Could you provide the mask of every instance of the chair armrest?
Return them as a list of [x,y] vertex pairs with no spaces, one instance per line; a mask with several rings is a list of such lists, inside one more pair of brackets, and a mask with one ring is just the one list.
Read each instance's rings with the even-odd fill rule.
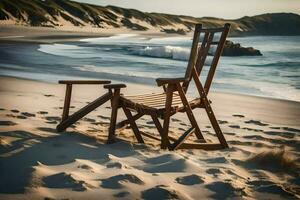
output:
[[167,84],[174,84],[188,81],[188,79],[184,78],[158,78],[157,80],[156,78],[157,85],[160,86]]
[[112,82],[108,80],[107,80],[59,80],[58,83],[61,84],[108,84]]
[[124,84],[108,84],[103,86],[105,87],[103,88],[108,89],[117,89],[126,88],[126,85]]

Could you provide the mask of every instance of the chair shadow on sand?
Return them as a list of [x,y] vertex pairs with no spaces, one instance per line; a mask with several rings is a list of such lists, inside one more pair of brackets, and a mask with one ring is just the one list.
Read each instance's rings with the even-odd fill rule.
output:
[[[0,186],[0,193],[12,194],[23,193],[26,191],[26,187],[31,187],[30,179],[34,170],[33,166],[38,166],[40,162],[45,165],[62,165],[73,162],[75,159],[96,160],[107,159],[109,153],[118,157],[131,156],[135,153],[134,151],[129,149],[131,145],[122,145],[118,144],[111,146],[98,143],[93,139],[75,132],[64,132],[58,135],[47,137],[42,137],[26,131],[12,131],[8,132],[1,132],[0,135],[22,138],[12,142],[12,145],[8,146],[0,146],[0,152],[1,156],[0,163],[0,175],[1,179]],[[49,180],[45,180],[46,184],[50,181],[50,177]]]

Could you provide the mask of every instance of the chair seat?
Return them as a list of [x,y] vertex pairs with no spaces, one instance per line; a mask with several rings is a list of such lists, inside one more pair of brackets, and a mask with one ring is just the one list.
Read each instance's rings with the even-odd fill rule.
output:
[[[151,93],[153,94],[149,94],[130,96],[121,96],[121,101],[127,106],[133,109],[139,110],[140,109],[144,109],[156,111],[164,111],[165,109],[166,97],[166,93]],[[172,102],[172,106],[171,106],[173,110],[175,109],[178,111],[184,108],[180,97],[178,93],[174,91]],[[198,99],[188,99],[189,103],[190,103],[191,107],[195,107],[201,104],[200,98],[196,98]]]

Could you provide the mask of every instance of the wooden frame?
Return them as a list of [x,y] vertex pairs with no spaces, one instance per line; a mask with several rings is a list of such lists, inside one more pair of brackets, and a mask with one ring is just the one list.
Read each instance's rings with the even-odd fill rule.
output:
[[[101,96],[90,103],[69,116],[69,111],[71,100],[72,92],[72,88],[74,84],[105,84],[109,84],[112,82],[108,80],[62,80],[58,82],[60,83],[58,84],[65,84],[66,86],[66,90],[64,103],[62,116],[61,121],[57,126],[56,129],[58,132],[62,132],[80,119],[82,118],[95,109],[111,99],[115,103],[112,105],[115,105],[118,101],[117,97],[118,97],[120,92],[120,88],[125,87],[125,85],[123,84],[112,84],[105,88],[109,89],[109,91]],[[116,118],[116,114],[117,115],[115,110],[113,110],[114,116],[112,116],[112,119]],[[113,88],[119,88],[113,93],[111,89],[115,89]],[[113,126],[110,127],[114,128]]]
[[[111,124],[110,132],[114,132],[114,128],[130,124],[134,134],[138,142],[144,143],[142,136],[161,141],[161,148],[166,149],[173,150],[185,148],[192,148],[210,150],[228,148],[228,145],[212,109],[211,102],[207,97],[216,69],[220,57],[231,25],[227,24],[220,28],[203,29],[201,24],[196,24],[190,56],[185,76],[181,78],[160,78],[156,80],[158,86],[163,86],[164,93],[160,94],[152,94],[133,96],[120,96],[114,106],[113,110],[121,106],[128,120],[120,122],[116,127],[114,118]],[[192,110],[196,108],[204,108],[206,112],[218,139],[220,143],[214,143],[210,144],[206,142],[194,116],[193,111]],[[170,117],[178,112],[185,112],[191,124],[191,128],[186,131],[177,139],[169,136],[169,131]],[[150,115],[160,135],[160,139],[147,133],[147,134],[140,131],[135,121],[144,115]],[[216,45],[216,50],[206,78],[204,87],[199,78],[211,46]],[[189,85],[192,80],[194,81],[200,98],[188,102],[186,95]],[[193,132],[198,139],[198,143],[186,143],[184,142]],[[214,37],[216,33],[220,33],[221,35],[218,41],[214,41]],[[201,32],[204,35],[200,46],[199,44]],[[137,113],[134,117],[130,111],[136,111]],[[163,118],[163,124],[160,123],[159,118]]]

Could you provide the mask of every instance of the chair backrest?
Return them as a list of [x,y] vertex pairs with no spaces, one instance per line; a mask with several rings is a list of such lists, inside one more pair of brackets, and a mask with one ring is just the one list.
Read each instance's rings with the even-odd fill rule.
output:
[[219,59],[222,53],[229,30],[230,24],[226,23],[223,27],[217,28],[203,28],[201,24],[196,24],[193,39],[190,56],[185,76],[189,81],[184,83],[183,86],[185,92],[187,91],[189,84],[193,76],[193,73],[196,73],[198,78],[199,78],[208,56],[208,54],[212,54],[212,61],[210,64],[207,76],[205,81],[204,88],[205,92],[208,93],[214,76]]

